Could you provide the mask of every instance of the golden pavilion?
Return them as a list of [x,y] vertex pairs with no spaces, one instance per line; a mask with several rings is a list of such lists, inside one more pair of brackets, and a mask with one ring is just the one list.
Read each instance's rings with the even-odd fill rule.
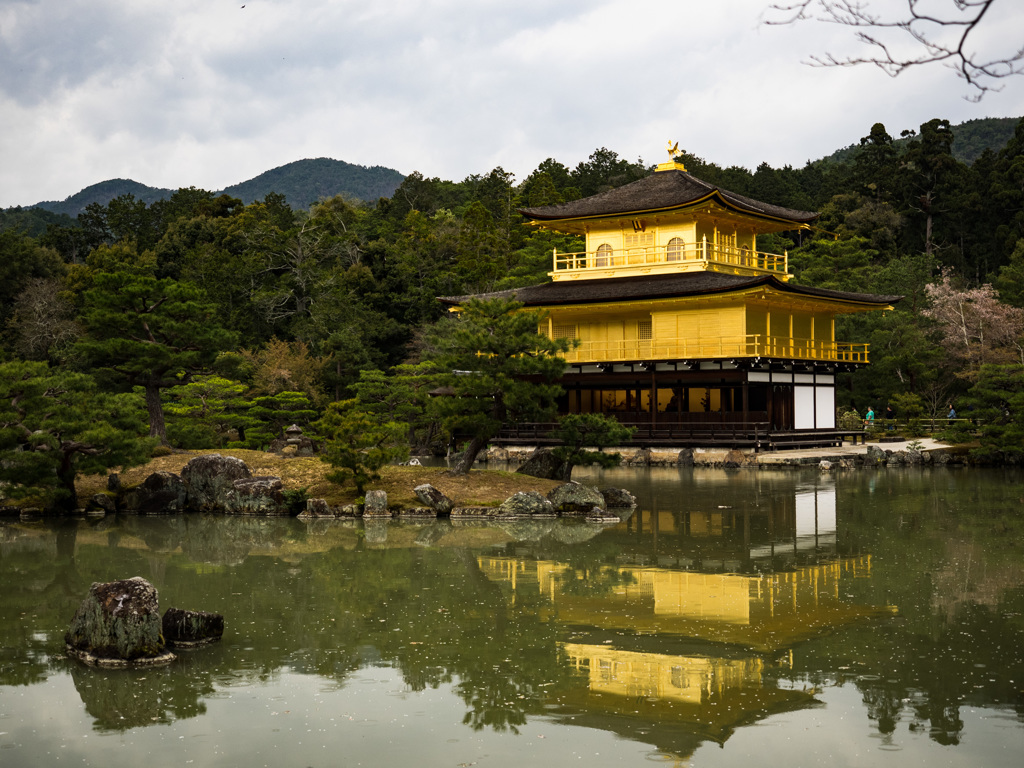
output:
[[[890,309],[901,297],[835,291],[793,284],[788,268],[788,255],[758,251],[758,237],[808,228],[819,214],[786,208],[739,195],[696,178],[675,160],[659,165],[649,177],[578,201],[519,210],[532,225],[585,238],[585,251],[553,254],[551,282],[477,297],[510,297],[546,314],[546,326],[538,329],[550,337],[572,339],[575,346],[565,355],[568,367],[560,383],[566,391],[560,406],[562,413],[606,413],[638,428],[635,439],[649,444],[698,445],[717,443],[763,447],[786,444],[825,445],[841,442],[835,419],[835,374],[868,364],[868,344],[836,339],[835,318],[842,314]],[[454,306],[470,297],[447,297],[440,300]]]

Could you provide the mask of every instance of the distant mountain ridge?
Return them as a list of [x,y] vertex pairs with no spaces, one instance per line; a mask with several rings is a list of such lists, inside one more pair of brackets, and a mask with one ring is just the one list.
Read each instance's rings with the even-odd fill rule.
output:
[[[306,208],[321,199],[341,195],[367,201],[373,201],[380,197],[390,197],[405,178],[399,171],[381,166],[366,167],[328,158],[298,160],[265,172],[253,178],[214,192],[240,198],[246,204],[262,199],[271,192],[283,194],[293,208]],[[151,187],[129,179],[112,179],[89,186],[61,201],[44,201],[28,207],[39,208],[74,218],[93,202],[105,205],[118,196],[130,194],[148,205],[171,196],[175,190]]]

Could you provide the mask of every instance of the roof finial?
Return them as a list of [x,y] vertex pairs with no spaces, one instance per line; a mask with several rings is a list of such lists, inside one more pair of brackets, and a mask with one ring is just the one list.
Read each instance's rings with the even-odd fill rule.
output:
[[683,163],[677,161],[676,158],[679,153],[679,142],[674,142],[670,139],[666,147],[669,157],[668,162],[660,164],[656,167],[656,171],[666,171],[671,170],[686,171]]

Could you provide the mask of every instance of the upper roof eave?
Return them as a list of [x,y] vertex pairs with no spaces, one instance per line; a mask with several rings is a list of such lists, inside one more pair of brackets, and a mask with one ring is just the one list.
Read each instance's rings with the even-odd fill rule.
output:
[[799,228],[818,218],[818,213],[787,208],[759,201],[718,187],[679,170],[656,171],[649,176],[626,185],[579,200],[549,206],[531,207],[518,209],[520,214],[536,223],[578,222],[685,210],[714,201],[733,212]]

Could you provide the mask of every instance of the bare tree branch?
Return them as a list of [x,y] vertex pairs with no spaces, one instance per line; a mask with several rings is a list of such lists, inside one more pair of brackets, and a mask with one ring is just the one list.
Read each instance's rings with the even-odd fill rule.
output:
[[[893,77],[912,67],[937,63],[947,65],[974,90],[969,100],[979,101],[986,92],[1001,90],[993,81],[1024,73],[1024,46],[1002,56],[972,47],[976,32],[996,0],[948,0],[953,5],[943,16],[922,11],[924,0],[906,0],[906,11],[897,17],[882,16],[871,11],[871,0],[797,0],[796,2],[772,4],[768,10],[779,15],[764,22],[768,26],[789,25],[809,19],[856,28],[855,39],[871,48],[873,52],[864,56],[840,57],[828,52],[810,57],[811,66],[845,67],[867,64],[875,65]],[[908,38],[913,48],[905,48]],[[1005,3],[1020,0],[1001,0]],[[875,0],[875,7],[883,3]]]

